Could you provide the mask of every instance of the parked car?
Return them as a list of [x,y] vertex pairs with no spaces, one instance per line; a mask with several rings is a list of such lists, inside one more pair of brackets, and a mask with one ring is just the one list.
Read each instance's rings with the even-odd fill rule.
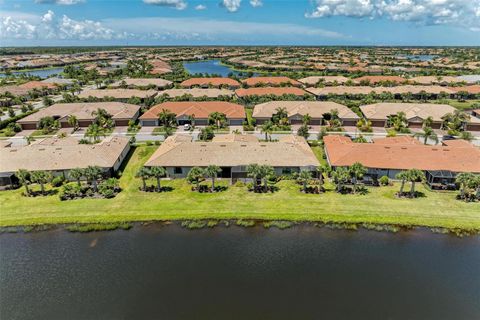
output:
[[191,129],[191,125],[189,124],[184,124],[184,131],[189,131]]

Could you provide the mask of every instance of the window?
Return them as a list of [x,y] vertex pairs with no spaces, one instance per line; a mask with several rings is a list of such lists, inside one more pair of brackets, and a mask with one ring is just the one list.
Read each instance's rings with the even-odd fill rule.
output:
[[175,167],[174,170],[174,174],[182,174],[183,172],[182,167]]
[[283,168],[282,170],[282,174],[291,174],[292,172],[291,168]]

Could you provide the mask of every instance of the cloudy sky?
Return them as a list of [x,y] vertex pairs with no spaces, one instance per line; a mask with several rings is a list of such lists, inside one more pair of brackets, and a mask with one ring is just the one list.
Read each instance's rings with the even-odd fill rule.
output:
[[273,45],[349,45],[480,45],[480,0],[199,0],[0,0],[0,46],[51,45],[195,45],[210,44],[241,45],[260,44]]

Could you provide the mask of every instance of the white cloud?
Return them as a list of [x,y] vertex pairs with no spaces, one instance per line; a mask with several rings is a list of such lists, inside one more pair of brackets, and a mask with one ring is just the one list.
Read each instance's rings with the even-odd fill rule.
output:
[[144,3],[158,6],[169,7],[174,8],[178,10],[183,10],[187,7],[187,3],[183,0],[143,0]]
[[204,5],[200,4],[196,6],[195,5],[195,10],[199,11],[201,10],[205,10],[207,7]]
[[44,15],[40,16],[11,12],[0,15],[0,39],[32,39],[45,40],[49,39],[64,40],[104,40],[121,39],[125,38],[128,34],[121,32],[117,32],[104,26],[101,22],[89,20],[74,20],[65,15],[58,19],[53,11],[48,10]]
[[263,4],[262,0],[250,0],[250,2],[251,6],[255,7],[259,7],[263,5]]
[[311,12],[304,15],[309,18],[320,18],[334,16],[341,16],[361,18],[368,18],[385,17],[395,21],[411,21],[417,23],[428,25],[451,24],[466,27],[480,27],[480,0],[315,0],[315,9]]
[[44,4],[50,4],[67,5],[73,5],[85,2],[85,0],[35,0],[35,3]]
[[239,9],[241,4],[241,0],[222,0],[221,5],[226,8],[229,12],[235,12]]

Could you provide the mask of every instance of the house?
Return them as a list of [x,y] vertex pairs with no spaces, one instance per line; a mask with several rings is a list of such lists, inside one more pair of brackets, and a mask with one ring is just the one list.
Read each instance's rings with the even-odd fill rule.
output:
[[55,85],[69,88],[70,87],[74,84],[74,80],[70,79],[60,78],[56,77],[52,77],[41,81],[43,83],[49,84],[53,84]]
[[298,86],[298,87],[302,85],[299,81],[294,80],[287,77],[251,77],[253,78],[248,78],[242,81],[245,84],[250,87],[259,86],[278,86],[285,85],[294,86]]
[[377,85],[375,84],[386,82],[399,84],[408,81],[404,78],[399,76],[380,76],[382,75],[377,76],[373,76],[369,75],[370,76],[364,76],[357,78],[353,79],[353,82],[359,84],[367,83],[371,85]]
[[480,109],[474,109],[476,110],[472,110],[472,115],[478,118],[480,118]]
[[248,178],[247,173],[247,165],[252,164],[269,165],[274,167],[276,174],[287,174],[304,170],[315,171],[320,163],[304,138],[292,135],[288,135],[282,138],[277,142],[260,142],[253,136],[245,137],[240,135],[228,134],[230,135],[216,137],[210,142],[193,142],[191,136],[179,135],[168,137],[163,144],[159,147],[144,165],[148,167],[160,166],[166,168],[168,177],[173,178],[185,178],[192,167],[206,167],[210,165],[218,165],[222,170],[218,177],[235,180]]
[[237,96],[242,98],[252,96],[278,96],[289,95],[302,96],[309,95],[307,92],[299,88],[293,87],[254,87],[250,88],[245,88],[237,89],[235,92]]
[[95,117],[94,112],[100,109],[104,109],[112,116],[115,126],[127,126],[130,120],[134,121],[139,117],[140,107],[136,105],[117,102],[96,102],[94,103],[58,103],[46,108],[41,109],[37,112],[30,115],[17,121],[21,126],[23,130],[32,130],[37,128],[41,119],[45,117],[52,117],[56,120],[58,120],[62,128],[71,127],[71,126],[68,122],[70,116],[74,116],[77,118],[79,127],[87,127],[94,121]]
[[164,79],[158,78],[126,78],[116,82],[109,86],[113,88],[119,88],[123,86],[121,85],[126,85],[127,88],[148,88],[152,87],[158,89],[164,89],[172,86],[172,82]]
[[171,98],[180,97],[187,95],[191,96],[194,98],[200,98],[204,97],[211,98],[217,98],[221,96],[230,97],[234,95],[233,91],[226,89],[209,88],[205,89],[199,88],[194,88],[190,89],[169,89],[158,92],[158,96],[165,95]]
[[476,74],[478,75],[468,75],[458,76],[457,78],[457,82],[465,82],[469,84],[480,84],[480,75]]
[[69,180],[68,172],[74,168],[85,168],[89,166],[99,166],[106,176],[111,176],[119,169],[130,149],[129,139],[127,137],[111,136],[96,144],[79,144],[77,139],[72,137],[60,138],[48,138],[36,141],[29,145],[23,146],[18,146],[4,145],[0,146],[0,187],[6,187],[14,185],[18,182],[14,174],[20,169],[25,169],[29,171],[48,171],[54,176],[63,176]]
[[427,95],[434,98],[441,94],[446,94],[448,98],[456,93],[450,88],[436,85],[429,86],[423,85],[399,85],[401,86],[385,87],[377,86],[379,87],[361,86],[329,86],[321,88],[308,88],[305,90],[322,99],[330,95],[343,95],[350,96],[367,95],[371,93],[377,94],[388,93],[392,94],[396,99],[401,99],[403,94],[410,94],[415,97]]
[[152,107],[139,118],[142,126],[159,126],[159,114],[164,110],[168,110],[176,115],[177,122],[180,126],[187,123],[192,124],[192,117],[194,117],[195,125],[208,125],[208,118],[211,113],[218,112],[225,114],[229,125],[234,125],[241,126],[246,116],[243,106],[229,102],[219,101],[182,101],[180,102],[166,102]]
[[[375,104],[360,106],[360,109],[366,118],[372,122],[372,126],[377,127],[387,127],[389,116],[395,115],[399,112],[404,112],[408,121],[408,126],[411,128],[421,128],[424,120],[430,117],[433,119],[432,128],[437,129],[441,129],[443,121],[442,117],[449,113],[453,113],[456,109],[450,105],[442,104],[430,104],[408,103],[377,103]],[[480,119],[472,117],[467,124],[467,130],[477,131],[480,130]]]
[[342,76],[310,76],[305,78],[299,79],[299,82],[303,83],[305,85],[311,86],[315,86],[316,84],[321,83],[329,85],[334,84],[343,84],[350,80],[349,78]]
[[324,136],[324,144],[327,161],[334,169],[338,167],[346,167],[358,162],[365,166],[368,170],[368,175],[374,179],[386,176],[395,180],[396,174],[404,170],[417,169],[424,171],[431,186],[438,186],[452,184],[457,173],[463,172],[480,173],[480,149],[467,142],[455,143],[438,146],[423,145],[413,137],[391,138],[378,139],[371,143],[354,143],[349,137],[337,135]]
[[436,84],[443,85],[447,85],[451,83],[455,83],[462,82],[462,80],[457,77],[451,76],[419,76],[408,79],[409,82],[414,84],[429,85]]
[[301,124],[302,122],[303,116],[308,114],[311,118],[309,125],[320,125],[324,124],[324,120],[328,120],[329,115],[333,108],[337,110],[344,126],[355,126],[360,117],[347,107],[343,105],[334,102],[310,101],[272,101],[260,104],[259,104],[254,107],[252,117],[256,120],[256,124],[259,125],[271,119],[274,114],[276,113],[278,108],[283,108],[286,110],[290,124]]
[[150,90],[128,89],[91,89],[89,90],[85,90],[80,93],[77,97],[85,99],[91,97],[101,99],[109,98],[113,98],[115,101],[126,102],[133,97],[139,98],[142,100],[155,97],[157,94],[157,90]]
[[194,78],[188,79],[182,82],[180,86],[187,88],[199,87],[203,88],[216,87],[218,88],[223,87],[227,87],[233,89],[240,87],[240,83],[234,79],[223,77],[214,77],[208,78]]
[[30,81],[23,84],[19,85],[20,88],[24,88],[30,90],[38,89],[39,90],[49,90],[49,91],[57,89],[59,87],[54,83],[52,83],[40,81]]

